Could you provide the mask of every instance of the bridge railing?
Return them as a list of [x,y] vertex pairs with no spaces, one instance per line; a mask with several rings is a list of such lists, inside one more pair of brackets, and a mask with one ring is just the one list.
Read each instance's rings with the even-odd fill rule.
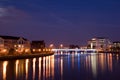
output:
[[55,52],[60,51],[93,51],[94,52],[98,50],[94,49],[53,49],[51,50]]

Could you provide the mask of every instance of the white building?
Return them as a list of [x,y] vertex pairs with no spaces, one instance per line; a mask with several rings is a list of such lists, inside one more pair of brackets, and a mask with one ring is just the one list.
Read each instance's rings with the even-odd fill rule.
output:
[[90,49],[91,47],[93,50],[93,48],[98,50],[99,51],[103,51],[107,50],[111,47],[112,43],[109,39],[100,37],[95,37],[97,38],[92,38],[92,39],[88,41],[88,45]]

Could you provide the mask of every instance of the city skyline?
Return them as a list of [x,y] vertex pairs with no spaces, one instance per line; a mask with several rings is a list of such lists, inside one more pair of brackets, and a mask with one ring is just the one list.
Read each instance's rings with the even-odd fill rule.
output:
[[2,35],[19,36],[23,36],[29,39],[30,40],[46,40],[44,41],[48,44],[54,43],[52,44],[72,44],[85,45],[89,39],[93,38],[94,37],[108,37],[110,40],[115,41],[119,41],[120,39],[118,34],[120,34],[119,29],[120,31],[120,14],[120,9],[119,11],[120,5],[120,1],[118,0],[110,1],[108,2],[107,0],[95,1],[84,0],[84,1],[73,0],[67,1],[63,0],[59,1],[46,1],[40,0],[42,1],[35,0],[23,1],[25,0],[18,1],[10,0],[0,0],[0,34]]

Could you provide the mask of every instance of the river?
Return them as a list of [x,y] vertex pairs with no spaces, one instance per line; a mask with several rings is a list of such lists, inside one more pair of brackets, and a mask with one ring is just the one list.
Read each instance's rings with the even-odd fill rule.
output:
[[120,58],[118,54],[107,54],[103,53],[99,54],[95,53],[88,54],[72,53],[74,54],[64,53],[64,55],[60,55],[56,54],[51,56],[35,58],[27,59],[12,60],[6,61],[0,61],[0,80],[120,80]]

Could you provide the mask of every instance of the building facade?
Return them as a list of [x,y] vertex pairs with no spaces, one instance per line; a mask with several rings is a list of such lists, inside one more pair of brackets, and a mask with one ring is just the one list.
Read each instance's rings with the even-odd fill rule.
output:
[[31,46],[31,48],[33,53],[36,52],[40,52],[44,51],[45,47],[45,43],[44,40],[40,40],[42,41],[32,41]]
[[99,51],[106,51],[107,49],[107,52],[110,48],[112,44],[112,43],[109,39],[100,37],[95,37],[97,38],[92,38],[92,39],[88,41],[88,48],[95,49],[97,49]]
[[3,54],[7,54],[11,52],[13,53],[13,51],[16,55],[17,54],[20,53],[18,54],[25,53],[30,53],[30,41],[22,37],[6,36],[0,36],[0,53]]
[[76,49],[77,47],[77,49],[81,48],[77,45],[69,45],[69,49]]
[[114,41],[111,49],[111,51],[116,52],[120,52],[120,41],[116,41],[115,43]]

